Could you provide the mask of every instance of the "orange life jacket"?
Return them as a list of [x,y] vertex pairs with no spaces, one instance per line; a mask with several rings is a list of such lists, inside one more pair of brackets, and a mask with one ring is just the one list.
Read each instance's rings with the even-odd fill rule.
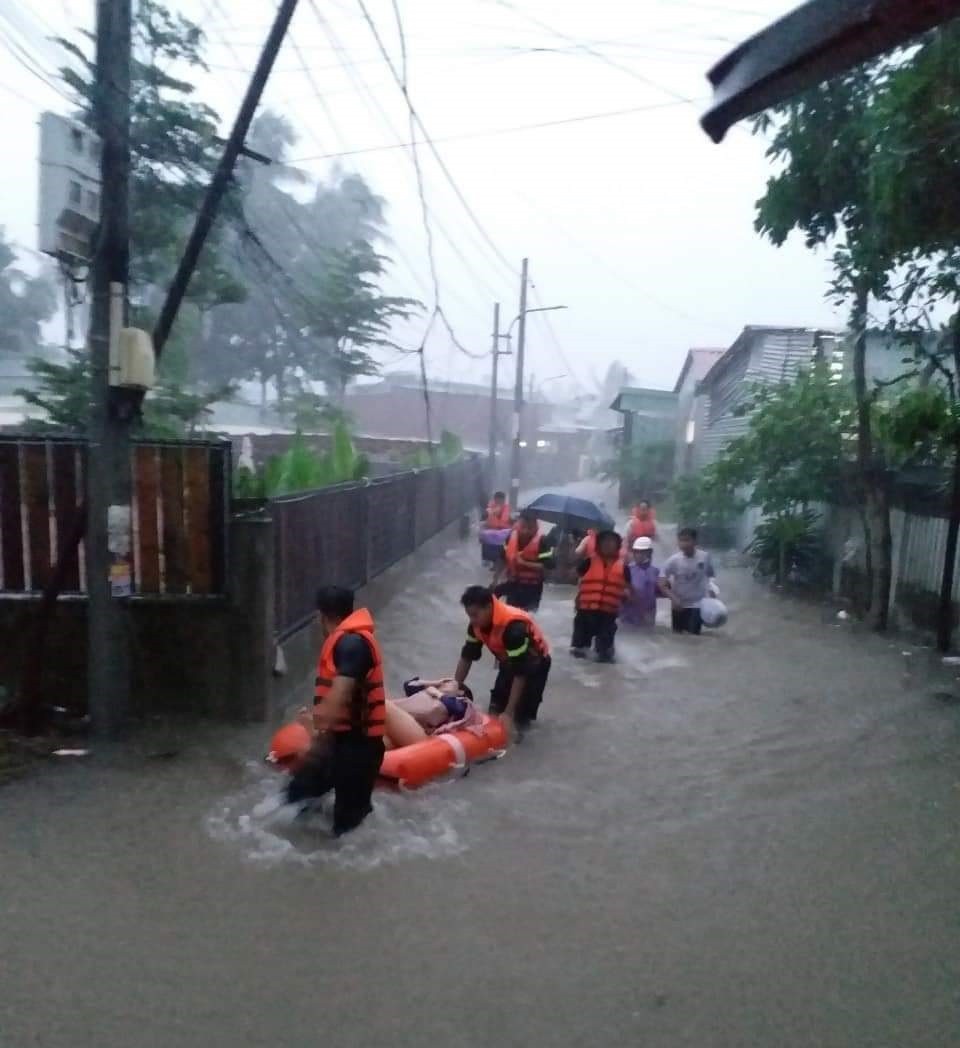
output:
[[515,582],[530,584],[540,584],[543,580],[543,571],[518,563],[521,558],[527,561],[539,562],[542,539],[542,534],[538,531],[530,541],[521,549],[518,529],[514,529],[511,534],[507,543],[505,555],[506,560],[508,577]]
[[487,507],[485,525],[486,529],[499,530],[510,528],[511,518],[509,503],[505,503],[502,507],[498,507],[492,500]]
[[627,585],[623,560],[619,557],[609,563],[598,556],[592,556],[587,571],[581,578],[576,603],[578,611],[599,611],[616,614],[620,611]]
[[523,622],[527,627],[533,652],[542,658],[550,655],[550,647],[540,628],[530,614],[522,610],[506,604],[498,598],[493,599],[493,617],[489,631],[484,632],[473,626],[474,633],[479,640],[488,647],[499,662],[506,663],[512,653],[507,649],[504,638],[504,633],[508,626],[517,621]]
[[315,702],[320,705],[327,699],[334,679],[337,674],[334,659],[334,650],[339,640],[346,635],[353,634],[363,638],[371,650],[373,665],[363,681],[355,682],[354,694],[343,713],[331,727],[334,732],[358,731],[367,736],[383,736],[386,711],[382,654],[374,634],[374,622],[367,609],[359,609],[342,621],[339,625],[325,640],[320,654],[316,679]]
[[655,513],[651,510],[644,516],[632,515],[629,523],[627,535],[627,549],[632,548],[632,544],[638,537],[647,537],[652,539],[656,537],[656,520]]

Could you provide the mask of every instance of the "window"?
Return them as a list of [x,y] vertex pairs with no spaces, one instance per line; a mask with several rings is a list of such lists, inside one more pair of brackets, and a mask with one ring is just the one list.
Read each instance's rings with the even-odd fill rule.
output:
[[80,183],[72,181],[69,184],[69,201],[71,204],[81,206],[83,198],[82,194],[83,192]]
[[696,427],[695,420],[692,416],[687,422],[686,431],[686,443],[691,446],[695,440],[695,431]]
[[96,192],[87,190],[86,195],[86,208],[88,212],[94,215],[98,213],[99,205],[99,196]]
[[83,134],[79,129],[73,128],[70,130],[71,144],[74,151],[79,154],[83,153],[84,147]]

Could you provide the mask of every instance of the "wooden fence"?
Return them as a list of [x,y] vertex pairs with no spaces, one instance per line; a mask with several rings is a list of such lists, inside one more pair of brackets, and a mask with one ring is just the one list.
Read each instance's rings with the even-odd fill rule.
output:
[[290,636],[314,618],[316,589],[323,583],[358,588],[415,550],[442,529],[481,504],[484,494],[483,462],[476,457],[447,466],[405,473],[371,481],[344,485],[270,500],[270,514],[274,522],[275,562],[275,634],[281,639]]
[[[222,594],[225,590],[230,469],[230,447],[228,443],[191,441],[183,442],[137,442],[131,450],[132,512],[132,550],[134,593],[145,596]],[[0,437],[0,593],[28,594],[40,591],[48,580],[62,542],[72,529],[83,500],[87,451],[82,441],[19,436]],[[86,591],[86,565],[82,543],[76,563],[70,567],[63,592],[81,594]]]

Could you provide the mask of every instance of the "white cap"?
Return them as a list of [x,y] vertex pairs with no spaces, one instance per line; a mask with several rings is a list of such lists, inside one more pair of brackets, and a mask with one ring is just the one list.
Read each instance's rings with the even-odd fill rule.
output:
[[653,541],[648,537],[640,537],[635,540],[632,549],[635,551],[653,551]]

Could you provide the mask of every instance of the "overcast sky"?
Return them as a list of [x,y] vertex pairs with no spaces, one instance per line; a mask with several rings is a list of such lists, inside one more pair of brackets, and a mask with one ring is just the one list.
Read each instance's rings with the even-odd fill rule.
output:
[[[728,346],[745,324],[838,325],[843,319],[824,302],[827,264],[796,241],[777,251],[753,233],[753,207],[770,172],[763,141],[738,128],[721,147],[711,144],[697,123],[708,94],[705,73],[731,46],[795,5],[784,0],[399,0],[407,40],[410,96],[476,222],[472,220],[425,144],[421,149],[443,304],[462,343],[477,353],[489,349],[493,301],[500,299],[505,327],[518,311],[520,259],[528,255],[538,305],[566,305],[567,310],[529,319],[530,369],[547,392],[567,388],[571,374],[583,388],[618,358],[647,386],[672,387],[688,346]],[[295,151],[299,166],[321,178],[334,162],[361,173],[387,201],[394,264],[389,289],[432,301],[424,229],[409,150],[391,147],[408,140],[406,107],[355,0],[303,0],[262,103],[292,118],[302,138]],[[93,0],[0,0],[0,87],[9,151],[0,171],[0,223],[19,244],[36,247],[37,116],[44,107],[67,113],[69,104],[24,63],[54,75],[59,51],[45,37],[93,20]],[[274,4],[242,5],[234,0],[173,0],[172,6],[201,21],[208,34],[209,76],[200,82],[198,94],[231,123],[270,20]],[[429,341],[428,366],[432,382],[485,377],[489,364],[465,358],[438,329]],[[390,0],[368,0],[367,7],[399,69],[399,39]],[[397,334],[408,344],[420,341],[417,325]]]

